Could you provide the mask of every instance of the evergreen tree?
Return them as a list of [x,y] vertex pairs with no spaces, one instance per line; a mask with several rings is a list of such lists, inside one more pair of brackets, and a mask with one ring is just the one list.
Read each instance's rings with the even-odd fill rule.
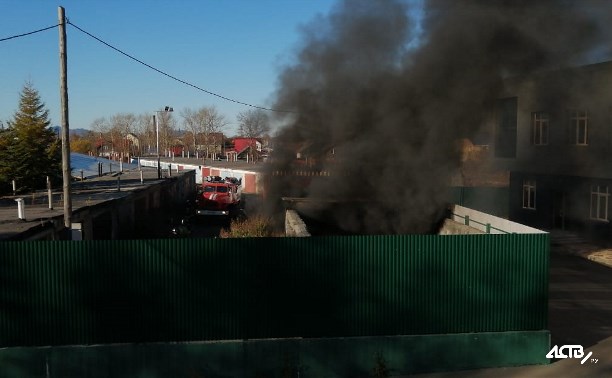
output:
[[61,182],[62,175],[61,168],[61,141],[49,127],[48,112],[37,91],[29,81],[24,86],[20,96],[19,109],[14,115],[12,120],[7,122],[9,127],[0,131],[0,192],[6,192],[12,188],[11,183],[15,179],[19,191],[42,189],[46,188],[46,179],[48,175],[54,184]]

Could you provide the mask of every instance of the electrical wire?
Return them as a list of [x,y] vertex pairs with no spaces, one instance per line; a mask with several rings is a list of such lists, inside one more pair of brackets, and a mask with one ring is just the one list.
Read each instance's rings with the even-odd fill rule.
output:
[[121,54],[142,65],[173,80],[196,89],[200,91],[227,101],[246,106],[262,110],[284,113],[295,113],[294,111],[274,109],[250,104],[227,97],[210,91],[193,84],[169,74],[117,48],[79,27],[67,19],[67,24],[68,24],[97,41]]
[[30,32],[13,36],[0,39],[0,42],[3,42],[9,40],[26,36],[30,35],[44,31],[58,27],[60,25],[54,25],[48,27]]

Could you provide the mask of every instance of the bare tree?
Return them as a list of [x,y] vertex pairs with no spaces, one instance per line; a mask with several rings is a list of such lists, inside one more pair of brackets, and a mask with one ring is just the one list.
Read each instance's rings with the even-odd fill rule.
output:
[[96,118],[91,124],[90,126],[91,130],[97,133],[106,133],[108,130],[108,123],[106,119],[107,118],[101,117],[100,118]]
[[139,146],[138,153],[141,155],[147,154],[151,154],[152,149],[155,145],[156,141],[156,130],[155,126],[153,122],[153,118],[151,114],[145,113],[146,114],[141,114],[136,117],[136,121],[133,126],[133,132],[137,137],[139,142]]
[[193,136],[193,152],[197,151],[198,138],[196,137],[203,131],[204,127],[204,122],[200,119],[198,111],[195,111],[190,108],[186,108],[181,111],[181,115],[183,119],[183,125]]
[[271,128],[268,114],[264,111],[260,109],[254,109],[241,112],[236,116],[239,124],[239,134],[244,137],[249,138],[258,138],[269,132]]
[[97,154],[100,155],[104,153],[103,151],[106,147],[106,143],[108,139],[110,129],[110,125],[105,117],[96,118],[91,124],[90,127],[93,132],[93,135],[95,139],[93,142],[96,149]]
[[227,124],[223,115],[222,116],[213,105],[212,107],[205,107],[195,110],[188,108],[184,109],[181,114],[185,128],[191,132],[193,136],[192,142],[194,151],[198,151],[203,147],[207,157],[217,152],[214,146],[220,145],[224,142],[221,140],[217,140],[217,136]]
[[191,130],[186,130],[183,134],[181,138],[188,151],[192,151],[191,145],[192,146],[196,145],[195,144],[195,139],[193,134]]
[[127,156],[128,157],[133,154],[130,148],[130,143],[127,137],[133,130],[136,124],[137,119],[135,115],[131,113],[121,113],[114,115],[110,118],[111,134],[111,139],[114,152],[122,159]]
[[[223,140],[222,130],[224,129],[227,124],[224,116],[218,112],[214,106],[207,108],[206,125],[205,139],[206,143],[207,156],[209,156],[213,153],[221,152],[221,150],[217,151],[216,148],[221,145],[220,149],[221,149],[224,141]],[[215,150],[213,152],[209,151],[212,145]]]
[[[176,121],[173,116],[171,112],[160,111],[156,113],[156,116],[160,118],[157,121],[159,125],[159,130],[155,130],[159,132],[160,153],[164,153],[168,151],[173,147],[173,143],[177,133],[176,130]],[[157,125],[154,126],[157,128]]]
[[271,128],[268,114],[264,111],[260,109],[254,109],[241,112],[236,116],[239,123],[239,134],[243,137],[245,137],[251,140],[248,153],[253,161],[258,160],[260,155],[259,151],[256,150],[255,145],[255,139],[261,137],[269,132]]

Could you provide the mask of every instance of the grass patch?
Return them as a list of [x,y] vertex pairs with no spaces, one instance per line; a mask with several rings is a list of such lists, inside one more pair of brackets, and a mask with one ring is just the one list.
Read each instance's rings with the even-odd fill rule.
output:
[[228,229],[222,229],[220,233],[220,238],[235,238],[258,237],[281,237],[285,234],[274,227],[273,219],[259,215],[247,218],[241,218],[232,220]]

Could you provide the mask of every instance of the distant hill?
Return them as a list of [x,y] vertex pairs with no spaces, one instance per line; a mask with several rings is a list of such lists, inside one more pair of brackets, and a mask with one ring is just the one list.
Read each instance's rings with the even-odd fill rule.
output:
[[[70,134],[73,135],[83,136],[90,132],[91,130],[79,128],[75,129],[70,128]],[[55,132],[53,133],[59,134],[61,131],[61,126],[52,126],[51,129]]]

